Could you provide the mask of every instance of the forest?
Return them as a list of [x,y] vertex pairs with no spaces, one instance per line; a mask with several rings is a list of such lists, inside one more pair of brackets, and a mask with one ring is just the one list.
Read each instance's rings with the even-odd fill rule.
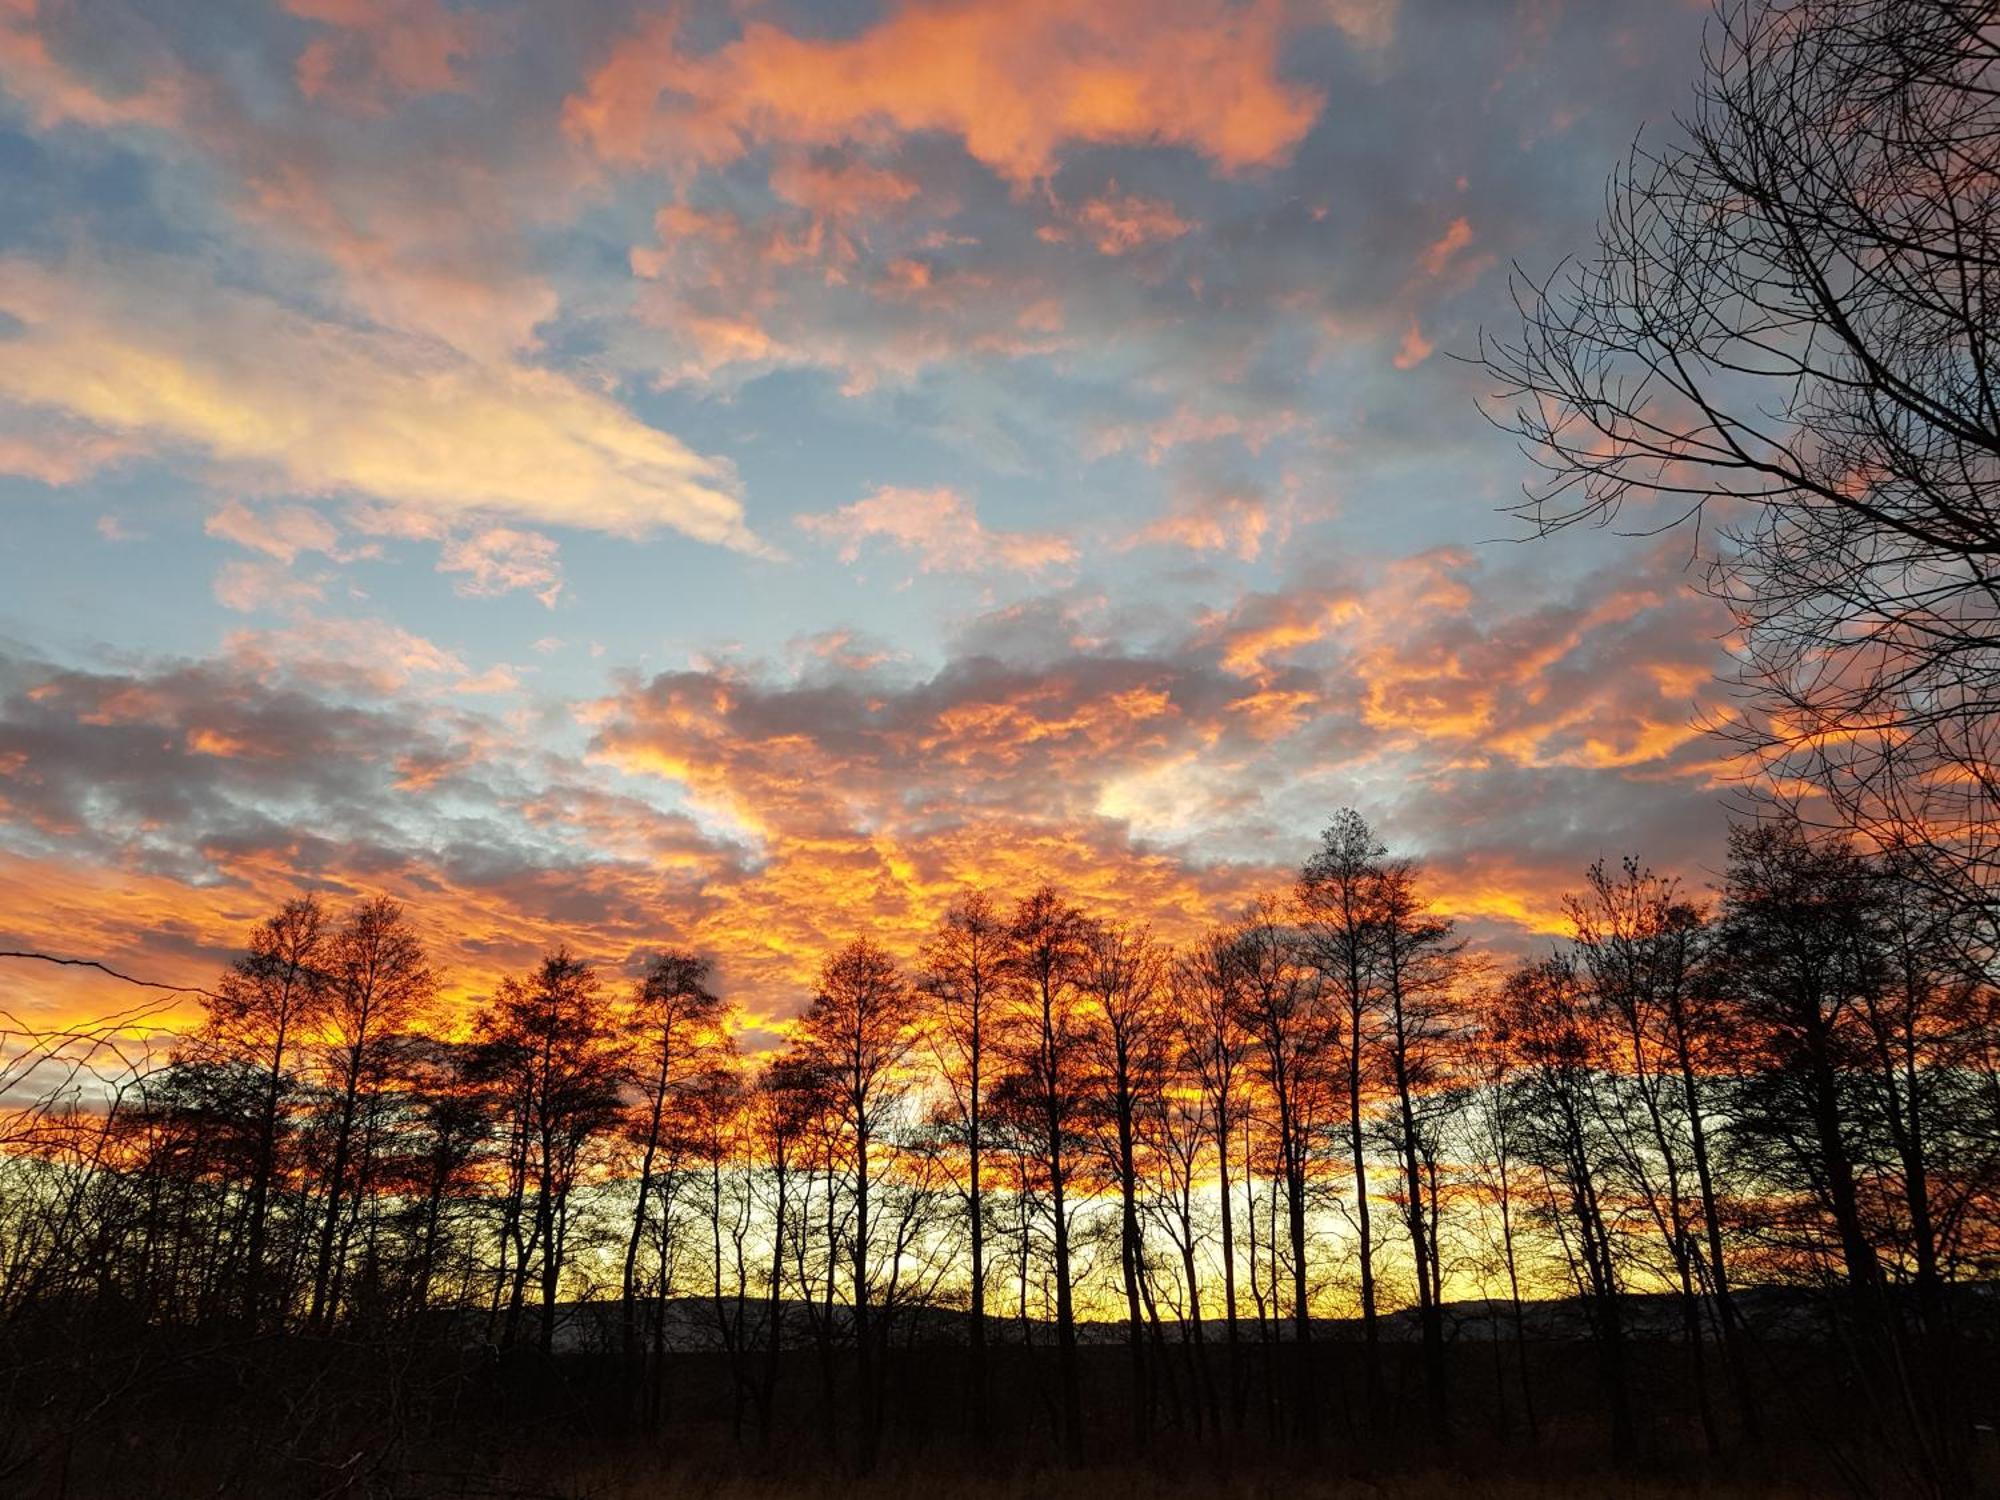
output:
[[[156,1059],[129,1061],[82,1029],[11,1061],[15,1085],[65,1069],[34,1105],[11,1110],[0,1222],[0,1314],[9,1324],[9,1469],[17,1476],[191,1394],[176,1366],[248,1365],[256,1380],[226,1396],[254,1418],[294,1464],[324,1441],[472,1421],[458,1407],[559,1406],[588,1389],[597,1425],[627,1440],[700,1429],[751,1454],[803,1445],[859,1472],[913,1444],[1032,1454],[1064,1464],[1155,1449],[1372,1454],[1383,1431],[1627,1465],[1761,1452],[1811,1431],[1827,1464],[1949,1482],[1977,1462],[1968,1419],[1989,1364],[1989,1276],[2000,1233],[2000,999],[1962,924],[1893,849],[1865,854],[1776,819],[1737,825],[1714,898],[1628,862],[1588,869],[1567,901],[1572,936],[1510,966],[1471,951],[1425,901],[1422,870],[1341,811],[1294,882],[1181,948],[1076,907],[1060,890],[965,891],[907,965],[865,934],[830,955],[782,1047],[748,1058],[705,958],[667,945],[629,976],[558,950],[503,984],[464,1026],[440,1009],[419,915],[377,898],[342,909],[304,895],[267,917],[200,1001],[203,1019]],[[1837,1382],[1796,1371],[1801,1349],[1840,1364]],[[1590,1364],[1585,1388],[1550,1360],[1565,1345]],[[405,1378],[347,1390],[352,1365]]]

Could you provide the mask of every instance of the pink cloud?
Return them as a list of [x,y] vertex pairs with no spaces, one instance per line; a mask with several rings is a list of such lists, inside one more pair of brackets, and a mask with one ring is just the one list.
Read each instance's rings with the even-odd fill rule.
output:
[[1423,252],[1419,263],[1426,274],[1435,277],[1441,275],[1456,255],[1473,243],[1473,233],[1468,220],[1462,216],[1453,220],[1444,233]]
[[490,527],[469,535],[447,539],[436,568],[440,572],[467,575],[455,585],[460,594],[470,596],[495,596],[518,590],[529,590],[546,607],[553,609],[564,587],[557,543],[546,535],[504,527]]
[[1434,344],[1425,337],[1417,318],[1413,315],[1410,319],[1392,361],[1397,370],[1408,370],[1422,363],[1434,352]]
[[324,598],[324,582],[298,577],[285,566],[272,562],[237,560],[225,564],[219,571],[213,585],[214,598],[227,609],[243,613],[295,608]]
[[1179,215],[1169,200],[1118,192],[1115,182],[1105,195],[1088,199],[1077,207],[1072,218],[1082,233],[1101,255],[1117,256],[1176,239],[1199,226]]
[[301,506],[277,506],[254,511],[240,501],[232,501],[208,517],[203,527],[208,535],[221,538],[289,565],[300,555],[308,552],[331,553],[337,544],[337,531],[320,513]]
[[838,543],[843,562],[855,562],[865,541],[877,539],[916,555],[922,572],[975,572],[996,568],[1033,573],[1075,561],[1075,543],[1057,533],[994,531],[982,525],[971,502],[952,490],[882,487],[863,499],[829,513],[799,516],[796,523],[810,534]]
[[458,90],[465,86],[458,66],[480,43],[484,27],[473,13],[449,9],[438,0],[284,0],[291,14],[330,29],[335,34],[311,40],[299,57],[294,75],[304,97],[364,113],[380,113],[399,97]]

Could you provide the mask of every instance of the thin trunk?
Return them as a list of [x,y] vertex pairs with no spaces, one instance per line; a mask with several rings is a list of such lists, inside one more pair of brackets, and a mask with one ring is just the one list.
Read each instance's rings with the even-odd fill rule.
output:
[[1117,1091],[1118,1168],[1121,1203],[1121,1266],[1127,1309],[1127,1328],[1132,1387],[1131,1395],[1135,1442],[1143,1446],[1151,1423],[1152,1392],[1144,1344],[1140,1288],[1141,1253],[1136,1194],[1137,1188],[1132,1122],[1133,1107],[1129,1087],[1121,1075]]
[[1242,1382],[1231,1172],[1230,1110],[1226,1092],[1218,1096],[1216,1108],[1216,1135],[1218,1155],[1218,1185],[1224,1280],[1224,1308],[1226,1355],[1226,1374],[1232,1427],[1240,1434],[1243,1418]]
[[362,1059],[361,1043],[357,1041],[346,1056],[346,1078],[342,1094],[331,1163],[328,1174],[327,1196],[319,1241],[308,1323],[316,1331],[322,1331],[331,1318],[328,1296],[342,1195],[348,1168],[353,1126],[357,1107]]
[[971,1315],[969,1331],[969,1382],[972,1432],[976,1449],[984,1451],[988,1443],[988,1365],[986,1311],[985,1219],[982,1182],[982,1091],[983,1042],[980,1011],[984,998],[975,998],[969,1053],[968,1159],[971,1268]]
[[[1365,1011],[1357,1001],[1349,1006],[1347,1089],[1348,1128],[1355,1192],[1355,1207],[1364,1347],[1364,1402],[1372,1423],[1382,1413],[1383,1387],[1376,1291],[1373,1264],[1373,1241],[1362,1111],[1362,1026]],[[1350,972],[1350,984],[1358,987],[1361,982],[1358,972]]]

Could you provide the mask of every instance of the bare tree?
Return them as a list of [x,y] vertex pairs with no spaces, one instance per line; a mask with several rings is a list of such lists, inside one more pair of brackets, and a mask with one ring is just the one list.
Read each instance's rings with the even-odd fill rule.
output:
[[1851,1293],[1868,1294],[1880,1279],[1880,1264],[1863,1220],[1845,1062],[1850,1019],[1883,979],[1874,886],[1861,859],[1845,845],[1814,846],[1795,823],[1773,821],[1733,828],[1720,936],[1727,959],[1738,1021],[1745,1029],[1744,1063],[1755,1074],[1757,1113],[1795,1159],[1799,1176],[1822,1206],[1838,1262]]
[[1089,1101],[1085,1046],[1087,1023],[1080,986],[1095,925],[1052,886],[1046,885],[1020,900],[1008,925],[1007,971],[1016,991],[1006,1030],[1009,1075],[1003,1086],[1018,1100],[1020,1113],[1035,1120],[1050,1221],[1057,1322],[1060,1438],[1066,1461],[1074,1466],[1083,1463],[1084,1440],[1071,1253],[1072,1180],[1085,1147]]
[[1345,1084],[1345,1121],[1351,1165],[1365,1356],[1366,1399],[1371,1413],[1379,1413],[1383,1392],[1366,1142],[1367,1118],[1364,1097],[1368,1059],[1378,1027],[1381,984],[1380,887],[1387,851],[1357,812],[1343,808],[1322,833],[1320,843],[1303,868],[1295,891],[1301,925],[1312,959],[1342,1012]]
[[1139,1208],[1141,1175],[1149,1166],[1140,1156],[1143,1121],[1158,1109],[1164,1089],[1170,1018],[1163,1004],[1167,957],[1145,930],[1104,924],[1091,933],[1083,959],[1081,985],[1092,1005],[1085,1035],[1100,1102],[1100,1149],[1119,1199],[1120,1266],[1126,1303],[1135,1437],[1143,1443],[1151,1425],[1157,1374],[1146,1362],[1142,1301],[1145,1259]]
[[983,1171],[985,1094],[989,1086],[996,1011],[1002,1002],[1008,950],[1006,925],[986,893],[974,890],[957,898],[922,951],[920,983],[932,1006],[931,1039],[940,1057],[953,1119],[962,1132],[966,1167],[966,1215],[970,1244],[969,1409],[977,1443],[985,1445],[988,1401],[986,1211]]
[[[1603,1021],[1618,1041],[1627,1093],[1640,1105],[1644,1126],[1629,1138],[1625,1154],[1633,1178],[1664,1238],[1678,1285],[1693,1391],[1705,1435],[1712,1450],[1720,1443],[1708,1401],[1700,1302],[1704,1278],[1713,1294],[1741,1428],[1754,1440],[1760,1428],[1724,1246],[1702,1079],[1713,1051],[1713,1009],[1702,992],[1709,936],[1702,913],[1681,897],[1675,882],[1658,878],[1628,857],[1615,877],[1600,860],[1588,869],[1585,894],[1566,898],[1577,947]],[[1638,1142],[1651,1147],[1649,1161]]]
[[640,1251],[655,1198],[662,1150],[670,1145],[677,1099],[687,1081],[701,1076],[720,1042],[724,1003],[709,989],[711,965],[708,959],[686,951],[672,950],[657,955],[636,989],[626,1021],[630,1051],[626,1063],[637,1092],[637,1107],[627,1126],[640,1155],[631,1226],[626,1236],[621,1279],[621,1318],[624,1356],[635,1361],[640,1347],[637,1314]]
[[1338,1020],[1314,971],[1305,963],[1302,946],[1281,900],[1269,895],[1255,901],[1233,932],[1243,1027],[1255,1041],[1254,1064],[1268,1097],[1274,1130],[1276,1177],[1283,1187],[1293,1330],[1293,1417],[1299,1438],[1309,1446],[1317,1442],[1319,1401],[1314,1378],[1308,1224],[1318,1145],[1332,1114],[1334,1067],[1340,1036]]
[[503,1206],[502,1238],[513,1250],[512,1277],[507,1282],[506,1340],[515,1338],[531,1271],[537,1275],[540,1304],[539,1345],[544,1355],[552,1351],[559,1289],[570,1243],[576,1190],[587,1167],[590,1152],[618,1120],[623,1063],[616,1026],[595,969],[563,948],[547,955],[525,979],[508,977],[475,1023],[476,1076],[494,1091],[508,1124],[508,1189]]
[[209,1056],[253,1070],[259,1095],[253,1130],[243,1242],[242,1320],[252,1331],[262,1328],[271,1204],[280,1186],[280,1151],[290,1126],[287,1102],[297,1086],[296,1068],[312,1029],[323,1015],[331,982],[326,913],[317,898],[309,895],[289,901],[254,931],[249,951],[226,972],[206,1001],[207,1023],[196,1045]]
[[1637,147],[1610,182],[1597,247],[1545,279],[1519,285],[1520,335],[1484,342],[1481,355],[1513,409],[1504,420],[1543,467],[1522,509],[1543,530],[1614,517],[1632,499],[1666,501],[1638,522],[1650,530],[1719,504],[1727,528],[1714,579],[1741,627],[1740,681],[1752,709],[1732,726],[1783,796],[1802,779],[1824,793],[1836,825],[1880,843],[1900,839],[1926,851],[1928,875],[1991,921],[1996,860],[1994,695],[2000,652],[1993,560],[2000,555],[2000,411],[1992,335],[2000,255],[2000,44],[1983,0],[1718,0],[1695,104],[1665,147]]
[[1226,1377],[1232,1426],[1240,1428],[1243,1418],[1235,1224],[1231,1164],[1237,1149],[1235,1133],[1249,1111],[1238,1108],[1253,1042],[1243,1023],[1241,956],[1229,928],[1218,928],[1211,932],[1175,965],[1175,984],[1182,1037],[1182,1056],[1200,1092],[1214,1140],[1227,1362]]
[[1419,896],[1414,865],[1396,861],[1380,873],[1377,922],[1384,1012],[1378,1044],[1395,1105],[1386,1134],[1404,1167],[1403,1206],[1416,1280],[1429,1412],[1434,1431],[1444,1438],[1450,1429],[1442,1319],[1443,1271],[1435,1196],[1428,1189],[1426,1161],[1435,1159],[1437,1126],[1429,1100],[1449,1081],[1450,1050],[1459,1032],[1456,997],[1463,945],[1456,940],[1452,923],[1429,910]]
[[1512,1101],[1522,1157],[1540,1171],[1547,1191],[1548,1213],[1591,1317],[1614,1453],[1621,1462],[1630,1461],[1636,1447],[1620,1264],[1604,1194],[1606,1174],[1616,1156],[1597,1097],[1603,1068],[1602,1044],[1573,962],[1561,954],[1517,968],[1506,980],[1496,1006],[1495,1033],[1515,1058]]
[[380,896],[359,906],[330,941],[324,1021],[328,1034],[324,1051],[332,1097],[331,1142],[308,1324],[321,1330],[330,1322],[341,1295],[341,1274],[356,1213],[371,1193],[369,1152],[356,1150],[364,1141],[363,1126],[373,1124],[389,1063],[389,1042],[414,1022],[435,994],[436,980],[422,943],[396,902]]
[[845,1139],[851,1177],[854,1216],[850,1239],[850,1283],[859,1386],[856,1462],[865,1470],[873,1465],[881,1421],[877,1333],[870,1321],[874,1271],[870,1258],[875,1227],[871,1222],[872,1151],[889,1126],[910,1084],[903,1065],[919,1039],[914,995],[888,954],[867,939],[857,939],[824,962],[817,991],[798,1028],[799,1046],[829,1090]]

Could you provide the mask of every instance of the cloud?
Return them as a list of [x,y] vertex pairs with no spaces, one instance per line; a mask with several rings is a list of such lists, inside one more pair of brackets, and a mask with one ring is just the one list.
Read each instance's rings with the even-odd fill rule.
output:
[[[17,431],[0,424],[0,474],[24,477],[52,487],[63,487],[77,484],[127,460],[140,446],[120,436],[91,430],[67,421],[22,421]],[[6,414],[0,412],[0,422],[4,422]]]
[[[1049,595],[971,620],[935,669],[919,669],[842,631],[803,640],[783,665],[737,662],[614,680],[603,694],[568,705],[589,749],[523,748],[518,726],[466,709],[479,695],[517,691],[516,669],[469,670],[459,655],[383,621],[302,619],[277,630],[236,632],[218,659],[78,670],[0,656],[0,891],[46,866],[45,891],[74,892],[93,931],[126,912],[179,911],[203,944],[232,943],[262,903],[306,883],[333,892],[385,889],[409,899],[471,987],[558,939],[617,963],[668,935],[717,954],[730,989],[764,1017],[789,1012],[826,949],[865,929],[908,955],[964,882],[986,883],[1004,896],[1053,878],[1099,909],[1153,920],[1165,938],[1185,938],[1289,875],[1327,814],[1356,804],[1397,848],[1421,855],[1440,906],[1504,948],[1560,922],[1560,893],[1593,857],[1635,850],[1662,868],[1696,871],[1719,837],[1713,752],[1686,728],[1716,652],[1714,605],[1677,585],[1671,553],[1649,556],[1643,576],[1607,573],[1558,582],[1449,550],[1384,565],[1323,568],[1152,637],[1082,626],[1085,603]],[[202,891],[234,887],[233,929]]]
[[400,694],[414,687],[442,679],[463,679],[468,671],[460,656],[392,622],[368,618],[302,617],[281,628],[233,631],[224,639],[224,654],[233,669],[267,682],[297,685],[322,693],[343,693],[362,697]]
[[810,534],[838,543],[842,562],[854,563],[866,541],[877,538],[916,556],[921,571],[974,573],[997,569],[1036,573],[1075,561],[1075,543],[1056,533],[988,530],[980,521],[971,502],[948,488],[918,489],[884,486],[863,499],[829,513],[800,515],[796,523]]
[[1214,485],[1183,488],[1167,511],[1146,525],[1124,543],[1127,548],[1142,545],[1170,545],[1198,552],[1229,552],[1245,563],[1257,560],[1273,522],[1270,506],[1252,487]]
[[1473,242],[1473,233],[1469,222],[1464,216],[1454,219],[1442,235],[1425,249],[1418,263],[1426,275],[1434,277],[1442,275],[1455,257]]
[[[454,705],[386,693],[363,705],[341,701],[310,681],[269,671],[245,656],[198,662],[150,661],[86,670],[0,653],[0,945],[90,954],[181,983],[205,984],[244,940],[250,923],[285,897],[311,888],[337,903],[380,892],[403,900],[441,964],[449,998],[465,1004],[560,940],[615,968],[702,913],[704,883],[728,879],[737,859],[685,816],[606,785],[577,767],[521,755],[517,739],[489,718]],[[16,1006],[72,1016],[104,1008],[90,987],[28,974],[14,978]]]
[[[103,87],[72,60],[69,48],[51,44],[49,20],[38,0],[11,0],[0,8],[0,82],[27,107],[34,122],[44,130],[67,123],[101,129],[133,125],[158,127],[172,124],[184,114],[189,94],[199,89],[199,82],[178,66],[158,65],[143,70],[138,82],[115,88]],[[115,54],[125,50],[121,44],[103,49]]]
[[1434,351],[1434,344],[1426,338],[1416,317],[1412,316],[1409,320],[1392,362],[1397,370],[1407,370],[1413,368],[1429,358]]
[[1370,50],[1386,48],[1394,38],[1401,0],[1325,0],[1327,10],[1334,23],[1355,46]]
[[220,537],[289,565],[303,552],[332,553],[339,537],[333,525],[311,508],[295,506],[277,506],[254,511],[239,501],[232,501],[209,516],[203,527],[208,535]]
[[751,551],[760,546],[746,527],[730,468],[642,422],[611,398],[550,370],[476,362],[424,339],[316,320],[265,298],[194,281],[169,263],[153,263],[114,273],[53,272],[15,259],[0,263],[0,308],[19,323],[0,360],[0,398],[55,412],[122,439],[197,451],[249,486],[371,498],[445,517],[481,512],[632,535],[666,526],[705,542]]
[[762,20],[749,22],[736,39],[705,53],[686,47],[677,14],[654,19],[625,40],[565,106],[564,126],[608,162],[634,166],[661,161],[724,162],[762,143],[838,145],[937,130],[958,137],[969,154],[1015,185],[1045,178],[1068,142],[1188,147],[1229,173],[1276,165],[1288,157],[1320,113],[1321,95],[1277,76],[1286,10],[1274,1],[1178,0],[1143,5],[1123,0],[1080,8],[1061,0],[974,0],[949,7],[904,3],[855,36],[825,40],[792,35]]
[[242,613],[294,609],[323,598],[325,590],[322,580],[301,578],[282,565],[269,562],[235,560],[225,564],[218,573],[213,586],[214,598],[226,608]]
[[821,222],[843,222],[881,216],[912,202],[923,190],[914,178],[840,151],[821,150],[787,155],[772,166],[767,185],[778,198],[810,211]]
[[300,92],[309,100],[331,102],[362,113],[380,113],[408,95],[462,90],[466,85],[459,65],[480,45],[486,29],[477,14],[448,8],[438,0],[284,0],[288,11],[331,32],[315,37],[300,54],[294,71]]
[[529,590],[546,607],[553,609],[564,587],[557,543],[547,536],[501,526],[446,540],[437,567],[439,572],[467,574],[456,586],[458,593],[470,596],[495,596],[518,590]]
[[1120,194],[1114,181],[1106,195],[1087,199],[1076,207],[1072,217],[1081,232],[1100,254],[1115,257],[1179,238],[1199,226],[1179,215],[1170,201],[1131,193]]

